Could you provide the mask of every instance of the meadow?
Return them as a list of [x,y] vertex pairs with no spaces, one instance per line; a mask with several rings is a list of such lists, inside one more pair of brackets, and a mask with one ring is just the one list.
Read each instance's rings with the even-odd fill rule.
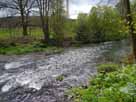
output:
[[[0,28],[0,40],[5,40],[9,39],[12,40],[10,39],[14,40],[12,39],[16,38],[22,37],[22,29],[20,28]],[[28,36],[29,36],[33,38],[40,39],[43,37],[43,33],[41,28],[36,27],[34,28],[29,28],[28,31]]]

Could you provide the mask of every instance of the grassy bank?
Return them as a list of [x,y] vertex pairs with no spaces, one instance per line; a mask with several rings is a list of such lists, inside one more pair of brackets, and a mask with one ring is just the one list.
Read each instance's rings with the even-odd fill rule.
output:
[[[10,28],[12,29],[4,28],[0,28],[0,41],[2,38],[2,40],[6,39],[10,39],[13,38],[11,39],[22,37],[22,29],[20,28]],[[34,38],[39,38],[39,39],[43,37],[42,29],[41,29],[37,27],[33,28],[29,28],[28,31],[29,36],[33,37]]]
[[[130,65],[123,68],[122,69],[119,65],[117,71],[115,70],[111,70],[111,72],[108,71],[108,73],[101,73],[104,72],[105,72],[103,66],[100,68],[99,69],[99,73],[101,69],[102,70],[95,78],[91,79],[90,84],[87,88],[73,88],[71,92],[74,98],[74,102],[136,102],[136,65]],[[113,65],[112,66],[113,68]],[[117,69],[117,66],[116,67]]]
[[63,51],[63,48],[52,46],[47,45],[39,42],[34,42],[30,44],[15,44],[11,45],[13,44],[7,45],[3,44],[5,45],[0,45],[0,54],[5,55],[17,55],[30,53],[37,52],[45,52],[47,54],[59,53],[59,52]]

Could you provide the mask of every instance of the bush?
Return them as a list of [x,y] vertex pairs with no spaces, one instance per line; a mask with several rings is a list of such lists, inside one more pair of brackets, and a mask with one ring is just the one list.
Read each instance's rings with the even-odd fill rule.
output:
[[119,70],[119,65],[111,63],[107,64],[103,64],[99,65],[97,70],[98,70],[99,73],[103,73],[112,72]]
[[79,88],[75,88],[71,90],[71,93],[74,98],[73,98],[75,102],[135,102],[136,100],[136,66],[128,66],[122,69],[122,70],[110,73],[108,73],[104,75],[100,73],[94,78],[90,81],[90,84],[87,89]]
[[59,76],[55,79],[58,81],[63,81],[64,80],[64,76],[62,75]]
[[115,8],[104,6],[100,6],[96,7],[93,7],[90,14],[89,15],[85,14],[79,14],[77,21],[76,34],[77,32],[76,38],[78,41],[82,41],[84,43],[97,43],[101,42],[108,41],[120,40],[126,37],[127,36],[126,27],[125,27],[119,14]]
[[130,54],[126,56],[125,55],[124,59],[121,60],[122,63],[127,65],[128,64],[133,64],[134,62],[134,55],[132,54]]
[[90,41],[91,39],[92,41],[91,36],[93,34],[89,34],[89,28],[87,24],[87,15],[85,14],[79,14],[79,16],[77,21],[76,34],[77,32],[76,39],[77,41],[81,41],[83,43],[89,43]]
[[42,42],[33,42],[32,45],[33,47],[38,48],[46,48],[47,46],[48,45]]
[[36,52],[45,52],[46,54],[50,54],[59,52],[63,51],[63,49],[58,47],[48,46],[50,45],[47,46],[46,44],[38,42],[35,42],[31,44],[16,44],[16,46],[10,46],[4,47],[0,47],[0,54],[5,54],[9,55],[16,54],[16,55],[29,53]]

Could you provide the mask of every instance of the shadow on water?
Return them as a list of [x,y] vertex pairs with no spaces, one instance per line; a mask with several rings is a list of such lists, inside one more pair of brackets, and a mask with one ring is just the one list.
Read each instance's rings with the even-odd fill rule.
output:
[[[10,56],[0,56],[0,74],[0,89],[1,87],[0,94],[0,102],[69,102],[69,99],[65,96],[64,92],[69,88],[82,85],[82,86],[86,86],[90,77],[90,76],[94,76],[97,72],[96,69],[96,65],[101,63],[112,62],[118,63],[122,58],[122,57],[127,54],[131,52],[130,51],[129,41],[123,40],[124,41],[112,42],[107,42],[99,44],[95,44],[79,48],[71,48],[67,49],[63,52],[64,53],[47,56],[45,56],[41,54],[37,55],[33,54],[21,56],[12,57]],[[59,81],[58,78],[62,78]]]

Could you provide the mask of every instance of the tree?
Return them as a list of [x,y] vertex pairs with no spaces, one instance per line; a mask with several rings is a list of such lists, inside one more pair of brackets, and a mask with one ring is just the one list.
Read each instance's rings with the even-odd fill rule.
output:
[[134,24],[131,11],[130,0],[121,0],[121,2],[124,8],[125,15],[126,21],[129,27],[129,32],[131,36],[132,41],[133,53],[135,62],[136,60],[136,33],[134,28]]
[[29,14],[30,14],[34,4],[35,4],[35,0],[1,0],[0,3],[0,8],[5,9],[11,9],[15,11],[17,15],[18,14],[19,14],[21,18],[21,25],[23,30],[23,34],[24,36],[28,35],[28,30],[27,32],[28,26],[28,20]]
[[63,6],[64,1],[62,0],[54,0],[54,3],[52,8],[53,10],[52,17],[53,17],[52,21],[53,20],[52,28],[54,32],[56,35],[56,39],[59,44],[61,44],[64,38],[64,34],[65,26],[64,21],[65,23],[65,18]]
[[44,34],[44,41],[47,41],[45,42],[50,43],[51,38],[50,37],[50,27],[52,31],[53,30],[56,36],[56,39],[59,40],[61,39],[62,35],[63,18],[64,17],[63,14],[64,16],[63,9],[63,2],[65,1],[61,0],[36,0],[37,2],[37,7],[39,8],[39,12],[41,20],[42,29]]
[[99,42],[113,40],[119,40],[125,37],[126,37],[126,36],[123,31],[125,26],[122,25],[125,25],[121,22],[121,18],[119,14],[116,9],[116,8],[111,7],[107,6],[96,6],[98,7],[93,7],[90,13],[89,14],[89,15],[84,14],[80,14],[77,20],[78,24],[77,22],[77,40],[84,42],[84,43]]
[[66,15],[68,19],[69,17],[69,0],[66,0]]
[[[90,28],[87,23],[88,21],[87,15],[82,13],[81,12],[78,16],[76,28],[76,34],[77,32],[76,36],[76,40],[81,41],[83,43],[89,43],[90,41],[92,36],[91,35],[93,34],[87,34],[89,33],[89,29],[87,28]],[[90,36],[91,36],[91,37],[90,37]]]
[[39,11],[41,22],[42,28],[44,35],[44,42],[45,40],[48,44],[50,40],[49,29],[49,17],[51,9],[51,2],[52,4],[53,0],[36,0],[37,4],[38,9],[39,7]]

